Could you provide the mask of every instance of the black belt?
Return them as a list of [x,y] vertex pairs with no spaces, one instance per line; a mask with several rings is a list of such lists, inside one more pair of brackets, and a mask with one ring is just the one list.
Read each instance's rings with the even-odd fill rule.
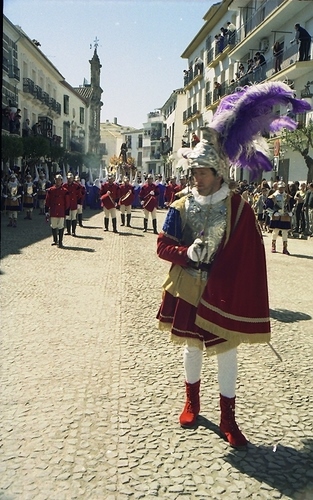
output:
[[190,267],[196,270],[199,270],[209,272],[211,267],[211,264],[209,263],[198,263],[190,260],[188,263],[188,267]]

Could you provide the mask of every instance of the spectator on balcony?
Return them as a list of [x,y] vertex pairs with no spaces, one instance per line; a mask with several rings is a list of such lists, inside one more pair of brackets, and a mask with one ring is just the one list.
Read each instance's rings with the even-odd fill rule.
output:
[[185,87],[188,83],[189,77],[189,71],[187,70],[183,70],[184,80],[184,85]]
[[32,130],[30,126],[30,121],[28,118],[23,122],[22,127],[22,136],[25,137],[32,135]]
[[214,96],[215,100],[217,100],[222,97],[222,87],[220,83],[218,82],[214,82]]
[[280,42],[276,41],[273,47],[274,65],[274,69],[275,73],[281,71],[281,65],[283,58],[283,46]]
[[266,61],[264,55],[259,52],[256,52],[255,57],[256,57],[255,74],[255,81],[256,83],[264,81],[266,77]]
[[228,29],[223,27],[220,28],[221,34],[221,35],[224,39],[224,47],[227,46],[228,42]]
[[299,61],[308,61],[310,57],[311,36],[308,32],[308,31],[301,27],[299,23],[296,23],[294,27],[295,27],[295,38],[290,42],[292,43],[296,41],[297,44],[299,44]]
[[236,28],[234,24],[228,21],[227,23],[228,39],[228,43],[229,45],[233,45],[235,44],[236,32]]
[[217,35],[215,35],[215,54],[217,55],[223,51],[224,46],[224,42],[223,37],[219,34]]
[[38,135],[42,135],[41,126],[39,122],[36,122],[32,127],[33,135],[37,136]]
[[195,60],[195,75],[204,73],[203,72],[203,60],[199,57],[198,56]]

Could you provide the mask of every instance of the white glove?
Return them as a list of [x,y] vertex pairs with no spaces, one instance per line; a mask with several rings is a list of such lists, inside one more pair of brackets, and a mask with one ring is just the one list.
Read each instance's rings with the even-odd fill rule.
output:
[[188,247],[187,251],[187,255],[189,259],[195,262],[202,262],[206,254],[206,247],[203,242],[200,238],[197,238],[193,243],[193,244]]
[[8,198],[8,195],[4,194],[3,196],[4,198]]
[[275,217],[279,217],[280,215],[280,213],[278,212],[274,212],[274,214],[273,214]]
[[12,200],[15,201],[17,200],[17,197],[13,197]]
[[141,203],[142,206],[144,203],[144,201],[139,202]]
[[150,191],[150,193],[149,194],[153,196],[155,195],[155,192],[154,191]]
[[288,212],[288,214],[291,218],[293,214],[292,213],[292,212]]

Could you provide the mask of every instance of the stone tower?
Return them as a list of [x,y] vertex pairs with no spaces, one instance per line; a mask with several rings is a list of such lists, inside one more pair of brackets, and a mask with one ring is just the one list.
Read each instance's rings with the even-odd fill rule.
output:
[[98,42],[96,38],[94,52],[92,59],[89,61],[91,68],[91,86],[90,107],[89,114],[90,112],[89,131],[89,146],[88,151],[91,153],[99,153],[100,133],[100,118],[101,108],[103,104],[101,101],[102,88],[100,86],[100,72],[101,66],[97,51]]

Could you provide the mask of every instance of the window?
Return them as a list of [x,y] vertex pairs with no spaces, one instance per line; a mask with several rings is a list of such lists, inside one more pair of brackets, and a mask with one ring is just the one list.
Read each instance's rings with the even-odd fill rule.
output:
[[64,95],[64,114],[69,114],[69,97],[68,95]]
[[79,120],[80,124],[84,124],[84,111],[85,111],[83,107],[80,107],[80,113],[79,117],[80,115]]

